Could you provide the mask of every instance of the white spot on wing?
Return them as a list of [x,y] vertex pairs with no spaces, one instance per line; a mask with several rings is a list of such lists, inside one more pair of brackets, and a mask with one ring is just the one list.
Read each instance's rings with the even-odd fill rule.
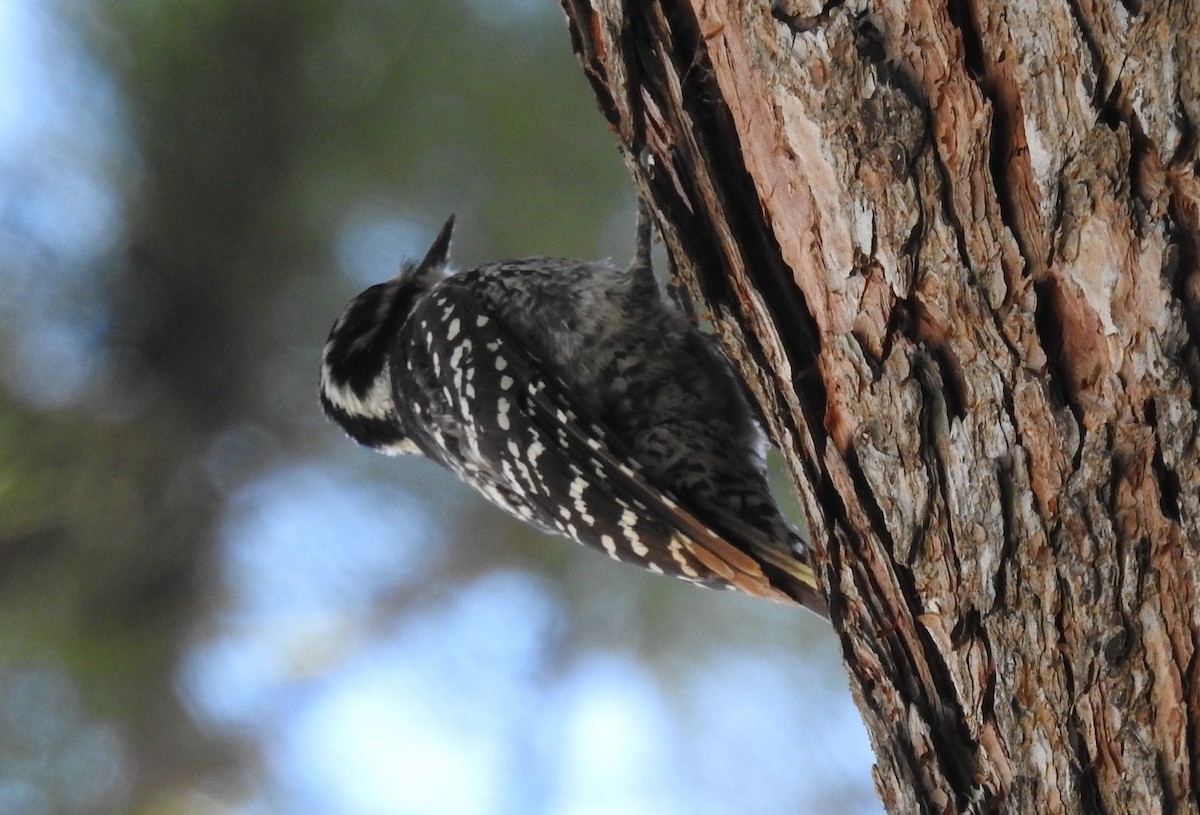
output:
[[668,546],[668,550],[672,557],[679,566],[682,574],[691,578],[698,578],[699,574],[690,562],[683,550],[683,546],[682,539],[678,536],[673,536],[670,541]]
[[497,406],[498,406],[497,423],[502,430],[509,430],[511,426],[509,418],[507,414],[511,406],[510,402],[505,398],[501,397],[498,401]]
[[638,521],[637,515],[627,507],[623,511],[618,523],[625,537],[630,543],[632,551],[638,556],[643,557],[649,552],[648,547],[642,542],[639,534],[636,528]]
[[577,477],[572,480],[569,490],[570,495],[573,500],[574,507],[583,522],[590,526],[595,526],[595,518],[588,511],[588,507],[587,503],[583,498],[583,493],[589,486],[587,481],[581,477]]
[[470,350],[471,344],[469,340],[465,340],[455,347],[450,359],[450,364],[452,368],[459,369],[463,355]]
[[536,465],[538,458],[544,453],[546,448],[539,440],[535,440],[529,447],[528,452],[528,458],[531,464]]
[[605,534],[600,537],[601,543],[605,551],[614,559],[619,559],[615,541],[610,535]]

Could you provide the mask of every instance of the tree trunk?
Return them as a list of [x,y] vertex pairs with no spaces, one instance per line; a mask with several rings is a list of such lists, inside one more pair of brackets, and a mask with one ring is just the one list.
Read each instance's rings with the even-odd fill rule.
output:
[[1200,765],[1200,492],[1200,299],[1197,125],[1200,120],[1200,12],[1195,0],[1074,0],[1040,3],[916,0],[741,2],[737,0],[564,0],[573,43],[641,191],[655,209],[671,256],[759,400],[801,493],[854,693],[876,749],[876,785],[889,812],[1196,813]]

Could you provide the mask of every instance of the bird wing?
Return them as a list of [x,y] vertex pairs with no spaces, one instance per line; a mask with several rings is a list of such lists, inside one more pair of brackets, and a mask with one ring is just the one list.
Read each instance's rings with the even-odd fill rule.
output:
[[[463,287],[439,285],[418,306],[411,317],[409,358],[438,359],[425,367],[435,372],[432,390],[442,398],[437,412],[443,429],[434,447],[450,440],[458,446],[453,456],[439,458],[490,500],[519,517],[604,552],[615,559],[712,587],[736,588],[753,595],[801,604],[827,615],[811,565],[762,540],[762,533],[732,518],[721,522],[749,539],[740,547],[729,541],[647,478],[620,438],[582,410],[568,388],[551,374],[475,293]],[[788,574],[788,593],[772,582],[768,572]]]

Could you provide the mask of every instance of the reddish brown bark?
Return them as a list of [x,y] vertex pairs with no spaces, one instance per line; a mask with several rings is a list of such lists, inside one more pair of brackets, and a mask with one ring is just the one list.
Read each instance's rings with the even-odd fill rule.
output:
[[1200,490],[1200,300],[1197,123],[1200,119],[1200,10],[1191,2],[1002,3],[997,0],[743,3],[732,0],[666,0],[654,3],[563,0],[576,49],[640,189],[657,211],[668,248],[763,406],[802,495],[854,691],[877,750],[877,788],[891,812],[1196,812],[1200,769]]

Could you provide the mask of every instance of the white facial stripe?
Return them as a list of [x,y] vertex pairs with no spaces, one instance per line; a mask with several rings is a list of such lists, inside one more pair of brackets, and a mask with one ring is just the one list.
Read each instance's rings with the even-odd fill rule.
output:
[[331,403],[351,416],[360,416],[373,419],[384,419],[396,412],[392,393],[390,371],[386,365],[375,379],[371,387],[364,395],[360,396],[349,387],[335,384],[331,377],[327,361],[322,367],[322,388]]

